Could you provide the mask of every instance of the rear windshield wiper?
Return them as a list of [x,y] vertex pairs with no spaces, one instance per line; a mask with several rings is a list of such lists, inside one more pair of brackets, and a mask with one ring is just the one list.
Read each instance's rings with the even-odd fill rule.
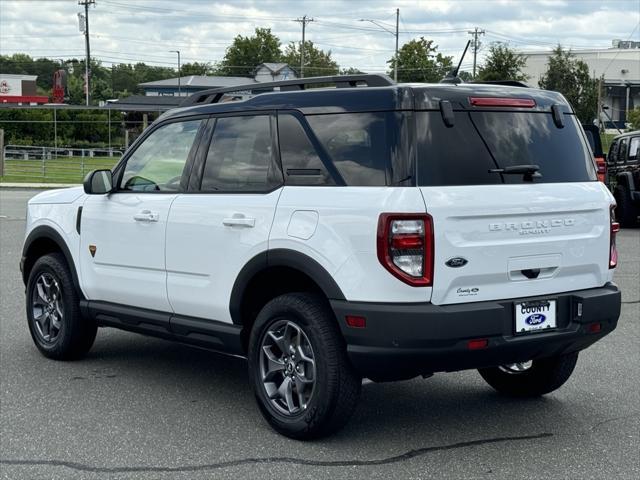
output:
[[503,168],[489,169],[489,173],[510,174],[520,174],[524,175],[524,181],[533,181],[534,178],[541,178],[542,176],[538,171],[540,170],[540,166],[531,164],[526,164],[524,165],[518,165],[508,166]]

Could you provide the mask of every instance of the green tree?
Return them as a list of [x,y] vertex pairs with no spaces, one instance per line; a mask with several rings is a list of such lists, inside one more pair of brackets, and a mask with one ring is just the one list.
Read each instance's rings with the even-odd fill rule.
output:
[[192,63],[187,63],[181,66],[180,72],[181,76],[202,75],[208,75],[212,73],[214,69],[210,63],[198,62],[194,62]]
[[548,68],[545,74],[540,78],[539,83],[540,88],[557,91],[563,94],[572,105],[579,120],[583,123],[590,123],[597,117],[597,95],[598,81],[590,76],[587,64],[580,60],[576,59],[570,50],[563,50],[559,44],[549,58]]
[[[339,72],[338,64],[332,59],[330,50],[326,52],[316,47],[312,41],[305,41],[304,56],[304,77],[335,75]],[[290,42],[287,46],[283,55],[280,59],[294,69],[299,70],[301,61],[300,46],[301,42]]]
[[[398,52],[398,82],[439,82],[453,67],[451,56],[445,56],[437,52],[438,46],[433,44],[433,40],[427,40],[423,37],[419,37],[404,44]],[[392,58],[386,62],[390,65],[389,75],[393,75],[396,59]]]
[[467,71],[463,70],[462,70],[458,72],[458,76],[461,80],[465,82],[469,82],[473,80],[473,77],[471,73]]
[[523,71],[526,65],[526,56],[517,53],[506,45],[500,42],[490,44],[489,53],[484,63],[479,70],[478,79],[484,81],[510,80],[521,81],[525,81],[529,78]]
[[281,44],[279,38],[273,34],[269,28],[255,28],[255,36],[247,37],[240,35],[235,37],[232,44],[226,50],[225,55],[220,65],[220,73],[224,75],[241,76],[251,77],[255,69],[259,64],[267,62],[276,62],[280,61],[282,55],[280,49]]
[[637,107],[630,111],[629,112],[627,120],[631,125],[631,127],[630,125],[631,130],[640,130],[640,107]]
[[342,75],[349,75],[363,74],[367,73],[356,68],[352,67],[347,67],[349,68],[341,68],[339,74]]

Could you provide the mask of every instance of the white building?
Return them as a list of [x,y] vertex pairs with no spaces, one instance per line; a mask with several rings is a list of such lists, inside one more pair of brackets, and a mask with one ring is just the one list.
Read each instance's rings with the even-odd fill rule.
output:
[[[640,42],[624,42],[614,41],[613,46],[623,46],[631,48],[623,48],[572,50],[576,58],[585,62],[594,78],[604,77],[603,104],[608,107],[605,111],[618,126],[624,128],[623,124],[626,120],[626,111],[640,106],[640,47]],[[527,82],[531,86],[538,87],[538,82],[547,70],[548,66],[548,61],[551,51],[521,51],[528,58],[524,73],[530,77]],[[603,114],[603,122],[609,122],[608,118]]]
[[254,79],[258,82],[272,82],[277,81],[292,80],[298,78],[296,73],[287,63],[264,63],[256,67]]

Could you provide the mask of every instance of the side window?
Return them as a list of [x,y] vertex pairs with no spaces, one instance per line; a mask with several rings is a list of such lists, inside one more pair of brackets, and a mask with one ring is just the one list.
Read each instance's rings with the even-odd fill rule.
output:
[[607,158],[608,163],[615,163],[617,160],[617,155],[619,143],[615,140],[611,145],[609,150],[609,154]]
[[217,119],[206,160],[201,187],[201,191],[254,192],[269,191],[282,183],[282,177],[281,173],[273,160],[270,116],[264,115],[254,116],[222,117]]
[[278,127],[280,151],[286,185],[308,186],[315,185],[335,185],[334,180],[329,174],[304,130],[297,118],[289,114],[279,114],[278,119]]
[[624,138],[620,140],[620,144],[618,149],[617,160],[617,161],[621,163],[626,161],[627,160],[628,146],[628,138]]
[[393,153],[398,125],[387,125],[387,114],[381,113],[351,113],[347,114],[311,115],[306,117],[314,132],[328,153],[348,186],[386,186],[386,170]]
[[194,142],[201,120],[191,120],[193,121],[176,122],[165,125],[154,131],[128,158],[120,184],[119,189],[125,191],[165,191],[174,192],[179,190],[181,177],[188,157]]
[[637,161],[639,157],[640,153],[640,137],[632,137],[630,143],[628,160],[631,161]]

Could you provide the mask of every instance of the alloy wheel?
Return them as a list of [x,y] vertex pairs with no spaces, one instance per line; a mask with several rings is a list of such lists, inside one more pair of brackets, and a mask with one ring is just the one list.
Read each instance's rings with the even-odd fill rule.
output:
[[298,414],[306,410],[314,393],[316,378],[316,370],[314,352],[307,336],[299,325],[292,321],[283,319],[273,323],[262,337],[260,360],[260,370],[263,388],[272,406],[280,413],[289,416]]
[[32,295],[32,311],[35,328],[39,337],[44,343],[51,344],[55,342],[59,335],[64,317],[62,301],[62,296],[61,287],[59,281],[50,273],[45,272],[40,274],[36,280]]

